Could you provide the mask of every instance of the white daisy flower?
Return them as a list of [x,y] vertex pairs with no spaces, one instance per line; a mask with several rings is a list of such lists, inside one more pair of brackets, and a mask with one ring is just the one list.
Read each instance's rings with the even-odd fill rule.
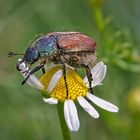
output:
[[[68,88],[68,97],[67,97],[64,79],[61,65],[57,65],[50,69],[46,71],[46,72],[40,79],[40,80],[33,75],[31,75],[27,81],[27,82],[30,86],[35,87],[38,89],[44,90],[46,94],[47,94],[51,97],[49,98],[43,98],[44,102],[51,104],[56,104],[60,102],[64,103],[64,115],[66,122],[67,125],[70,131],[78,131],[80,126],[79,118],[78,115],[76,107],[74,102],[78,101],[79,105],[92,117],[94,118],[98,118],[99,114],[96,110],[88,101],[89,100],[101,108],[111,112],[118,112],[118,107],[109,102],[102,99],[90,93],[89,89],[89,85],[88,81],[87,76],[82,80],[80,76],[71,68],[67,67],[66,73]],[[101,83],[105,76],[106,72],[106,65],[101,61],[95,65],[91,71],[93,76],[92,87],[93,87],[103,84]],[[25,77],[26,77],[24,73],[25,70],[29,70],[26,68],[24,63],[21,63],[20,67],[21,71],[21,74]]]

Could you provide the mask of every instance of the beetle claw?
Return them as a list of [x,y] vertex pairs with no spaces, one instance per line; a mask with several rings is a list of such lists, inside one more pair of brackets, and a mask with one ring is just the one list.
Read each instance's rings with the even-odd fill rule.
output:
[[22,71],[22,74],[25,74],[26,77],[29,72],[29,70],[24,70],[26,71]]
[[24,85],[25,84],[27,80],[24,79],[21,84]]
[[24,85],[28,79],[30,75],[29,73],[26,78],[23,80],[21,84]]

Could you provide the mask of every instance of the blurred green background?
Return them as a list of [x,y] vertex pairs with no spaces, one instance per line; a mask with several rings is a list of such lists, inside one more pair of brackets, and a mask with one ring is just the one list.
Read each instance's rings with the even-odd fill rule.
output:
[[27,85],[21,86],[22,76],[16,71],[15,66],[18,58],[8,58],[7,55],[8,51],[24,52],[32,40],[39,34],[57,31],[80,31],[94,38],[97,42],[97,54],[98,60],[104,61],[107,65],[107,74],[103,86],[97,87],[94,90],[96,95],[115,104],[120,108],[119,112],[115,114],[107,112],[95,106],[100,114],[100,119],[93,119],[78,106],[78,110],[81,124],[80,130],[76,133],[70,133],[73,140],[136,140],[140,140],[140,12],[139,8],[140,4],[140,0],[59,0],[0,0],[0,140],[55,140],[62,139],[61,131],[56,109],[56,106],[49,105],[44,103],[38,90],[32,88]]

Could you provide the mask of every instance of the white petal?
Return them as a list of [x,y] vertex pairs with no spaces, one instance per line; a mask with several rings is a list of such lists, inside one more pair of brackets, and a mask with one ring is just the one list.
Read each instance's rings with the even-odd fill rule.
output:
[[[95,65],[91,71],[93,80],[92,83],[92,87],[94,87],[98,85],[101,85],[101,83],[103,80],[105,76],[106,72],[106,64],[105,66],[101,60],[100,62]],[[83,80],[85,84],[89,87],[89,83],[87,77],[87,75]]]
[[50,104],[57,104],[58,103],[58,99],[52,98],[43,98],[44,102]]
[[48,90],[46,91],[51,92],[52,92],[55,87],[57,84],[62,75],[63,75],[62,70],[58,70],[53,76],[50,81],[49,85],[48,86]]
[[66,122],[67,125],[71,132],[72,131],[78,131],[80,126],[80,124],[77,111],[76,107],[73,101],[71,100],[66,100],[64,103],[64,115]]
[[[35,75],[30,75],[30,76],[27,81],[27,82],[29,85],[38,89],[43,89],[44,87],[41,83],[37,78]],[[19,69],[22,70],[20,72],[25,79],[26,77],[27,76],[29,72],[28,73],[28,68],[26,66],[24,62],[19,65]],[[27,71],[27,73],[24,72]]]
[[80,95],[77,99],[79,103],[87,113],[89,113],[90,116],[94,118],[98,118],[99,116],[98,112],[94,109],[96,108],[93,108],[85,98],[81,96]]
[[28,78],[27,82],[29,85],[38,89],[44,89],[44,87],[41,83],[36,77],[35,75],[30,75],[29,80]]
[[[19,69],[22,71],[28,70],[28,69],[23,61],[21,64],[20,62]],[[20,60],[22,59],[18,59],[18,62],[22,61]]]
[[100,107],[108,111],[113,112],[118,112],[119,108],[111,103],[104,100],[100,98],[95,96],[95,95],[88,93],[87,92],[87,97],[94,103]]

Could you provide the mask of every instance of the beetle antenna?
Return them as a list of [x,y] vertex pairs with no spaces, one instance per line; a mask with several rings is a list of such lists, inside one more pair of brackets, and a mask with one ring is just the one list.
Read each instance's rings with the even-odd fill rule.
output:
[[12,57],[16,55],[25,55],[23,53],[19,53],[9,52],[8,55],[8,57]]

